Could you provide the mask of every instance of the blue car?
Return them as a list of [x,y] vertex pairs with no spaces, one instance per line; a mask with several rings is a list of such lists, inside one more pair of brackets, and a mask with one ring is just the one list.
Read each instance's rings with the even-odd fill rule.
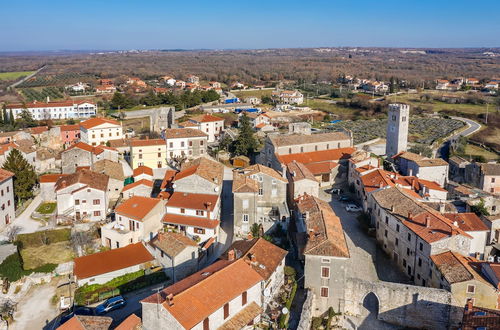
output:
[[95,310],[96,315],[102,315],[114,310],[124,307],[126,304],[126,302],[122,296],[115,296],[117,297],[110,298],[101,304],[96,307]]

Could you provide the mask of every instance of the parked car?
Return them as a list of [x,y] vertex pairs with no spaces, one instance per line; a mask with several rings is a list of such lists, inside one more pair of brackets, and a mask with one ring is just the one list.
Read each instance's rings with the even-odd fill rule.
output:
[[334,195],[340,195],[342,193],[342,189],[336,188],[332,188],[325,191],[328,193]]
[[362,209],[358,206],[354,204],[348,204],[346,207],[346,211],[351,212],[360,212]]
[[117,297],[110,298],[108,299],[104,302],[96,307],[95,310],[96,315],[101,315],[110,312],[110,311],[124,307],[126,303],[125,299],[121,296],[115,296]]
[[75,306],[64,313],[63,313],[61,317],[60,322],[61,325],[71,319],[73,316],[78,315],[85,315],[90,316],[94,315],[94,311],[92,308],[81,306]]
[[351,202],[351,198],[349,196],[345,195],[341,195],[339,198],[339,201],[342,202]]

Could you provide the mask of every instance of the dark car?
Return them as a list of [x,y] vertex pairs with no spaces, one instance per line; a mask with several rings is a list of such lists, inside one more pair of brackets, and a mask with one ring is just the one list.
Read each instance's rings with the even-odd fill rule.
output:
[[101,315],[110,312],[110,311],[124,307],[126,303],[125,299],[121,296],[115,296],[117,297],[110,298],[101,304],[96,307],[95,310],[96,315]]
[[352,201],[350,197],[346,195],[342,195],[339,197],[339,201],[344,202],[350,202]]
[[67,311],[62,315],[60,320],[60,324],[62,324],[66,322],[74,316],[77,315],[90,315],[90,316],[94,315],[94,311],[92,308],[80,306],[76,306],[71,309]]

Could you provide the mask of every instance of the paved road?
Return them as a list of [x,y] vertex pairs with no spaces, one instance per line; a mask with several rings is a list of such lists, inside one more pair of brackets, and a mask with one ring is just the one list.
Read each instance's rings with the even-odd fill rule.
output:
[[15,88],[17,86],[29,79],[33,77],[46,67],[45,65],[44,65],[33,73],[14,83],[7,87],[7,89]]
[[438,158],[448,159],[449,155],[449,149],[452,141],[457,139],[463,136],[468,136],[478,131],[482,126],[478,123],[470,119],[461,117],[451,117],[452,119],[459,120],[465,123],[468,127],[464,130],[450,137],[438,148],[437,153]]
[[19,227],[20,229],[19,233],[31,233],[42,229],[41,223],[32,219],[31,220],[31,215],[39,205],[42,201],[41,196],[37,194],[29,206],[8,226],[4,229],[2,233],[0,233],[0,240],[8,240],[6,235],[10,228],[15,227]]
[[[50,302],[51,298],[55,295],[56,291],[54,283],[50,283],[39,286],[35,286],[31,288],[25,296],[21,299],[17,305],[17,310],[13,317],[15,321],[10,329],[22,330],[27,329],[41,329],[50,324],[51,320],[57,316],[59,312]],[[47,327],[49,330],[51,327]]]

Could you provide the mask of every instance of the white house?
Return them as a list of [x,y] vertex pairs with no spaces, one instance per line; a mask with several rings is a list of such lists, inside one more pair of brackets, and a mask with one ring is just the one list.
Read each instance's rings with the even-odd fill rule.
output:
[[137,181],[127,185],[123,188],[122,193],[122,197],[125,199],[131,198],[133,196],[137,196],[150,197],[153,187],[153,182],[150,180],[145,179],[141,179]]
[[206,150],[208,142],[208,134],[205,133],[198,129],[188,128],[181,128],[179,129],[167,129],[165,135],[166,133],[167,158],[167,162],[178,157],[184,157],[188,159],[196,158],[206,154]]
[[81,141],[93,146],[105,144],[111,140],[118,140],[123,138],[123,133],[122,126],[117,121],[109,119],[103,118],[91,118],[91,119],[84,121],[80,123],[80,131]]
[[478,259],[484,259],[485,249],[488,243],[488,235],[490,231],[488,227],[475,213],[444,213],[443,215],[450,220],[457,226],[472,237],[471,243],[469,248],[468,255],[474,257]]
[[224,118],[218,117],[208,114],[192,117],[188,121],[179,123],[179,127],[190,128],[195,128],[207,134],[209,143],[215,142],[218,138],[224,131]]
[[298,91],[282,90],[284,91],[282,91],[277,90],[272,92],[272,97],[276,102],[284,104],[295,104],[299,105],[303,103],[304,101],[303,94]]
[[13,185],[13,181],[14,173],[0,168],[0,206],[1,204],[0,213],[0,229],[2,229],[13,221],[15,220],[15,207]]
[[71,101],[49,102],[41,102],[35,101],[31,103],[23,104],[10,104],[6,106],[7,110],[11,110],[15,119],[19,118],[21,113],[26,110],[30,113],[35,120],[56,119],[81,118],[88,118],[97,114],[97,104],[87,101]]
[[64,176],[57,180],[55,186],[57,205],[57,215],[77,220],[86,220],[97,221],[105,219],[107,213],[108,203],[108,185],[109,177],[104,174],[96,173],[86,169],[82,169],[72,174]]

